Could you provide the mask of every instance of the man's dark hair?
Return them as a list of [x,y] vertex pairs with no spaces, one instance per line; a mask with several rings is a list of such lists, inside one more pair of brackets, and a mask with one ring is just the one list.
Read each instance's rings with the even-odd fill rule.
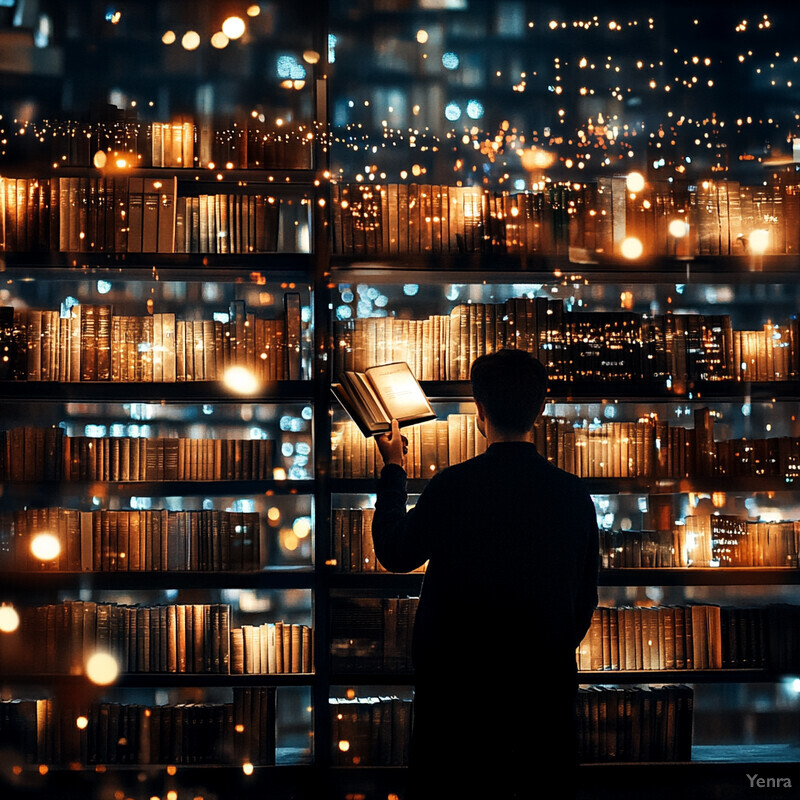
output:
[[523,434],[531,429],[541,408],[547,390],[547,371],[539,360],[527,351],[512,349],[503,349],[478,357],[472,364],[470,377],[474,399],[482,404],[491,423],[501,434],[514,435]]

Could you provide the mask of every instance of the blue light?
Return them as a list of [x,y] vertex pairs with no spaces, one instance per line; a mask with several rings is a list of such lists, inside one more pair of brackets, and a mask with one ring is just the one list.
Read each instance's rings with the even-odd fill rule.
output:
[[467,115],[472,119],[480,119],[484,114],[484,106],[478,101],[473,99],[473,100],[468,101],[466,108]]
[[455,103],[450,103],[446,106],[444,114],[446,118],[450,121],[454,121],[458,120],[461,116],[462,112],[460,107]]
[[350,306],[344,305],[339,305],[336,310],[336,318],[339,320],[344,320],[352,318],[352,310]]
[[419,289],[419,284],[405,284],[403,287],[403,291],[406,296],[414,296],[418,293]]
[[451,52],[445,52],[442,57],[442,63],[445,68],[449,70],[453,70],[457,69],[460,63],[459,57],[455,53]]

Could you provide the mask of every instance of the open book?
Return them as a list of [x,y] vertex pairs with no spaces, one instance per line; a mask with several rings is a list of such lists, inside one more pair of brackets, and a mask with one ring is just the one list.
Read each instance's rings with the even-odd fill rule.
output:
[[391,419],[397,419],[401,427],[437,418],[430,403],[408,364],[403,361],[371,367],[363,372],[346,371],[340,377],[340,382],[332,384],[332,392],[365,436],[372,436],[391,431]]

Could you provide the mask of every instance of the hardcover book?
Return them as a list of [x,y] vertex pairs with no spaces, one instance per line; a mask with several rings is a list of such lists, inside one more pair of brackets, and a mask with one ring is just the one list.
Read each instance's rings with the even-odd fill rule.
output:
[[404,362],[394,362],[368,368],[364,372],[346,371],[341,374],[339,382],[332,384],[332,392],[365,436],[372,436],[387,432],[391,429],[391,419],[396,419],[401,427],[435,419],[435,414],[421,386],[408,364]]

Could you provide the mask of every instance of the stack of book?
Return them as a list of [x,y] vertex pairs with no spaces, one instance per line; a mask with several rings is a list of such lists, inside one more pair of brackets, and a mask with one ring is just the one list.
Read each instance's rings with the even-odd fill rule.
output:
[[278,229],[281,199],[271,194],[239,188],[234,192],[184,193],[174,175],[155,178],[119,175],[98,177],[22,178],[0,177],[0,250],[7,252],[37,252],[51,250],[64,252],[147,253],[175,253],[239,254],[275,252],[278,246]]
[[[607,479],[642,479],[740,477],[770,477],[791,482],[800,476],[800,438],[787,436],[753,439],[714,440],[712,419],[708,408],[695,409],[693,429],[673,424],[654,415],[632,422],[581,423],[545,416],[538,419],[534,427],[534,441],[540,454],[560,468],[584,478]],[[474,414],[451,414],[444,420],[435,420],[404,428],[403,432],[409,441],[406,471],[410,478],[428,478],[447,466],[459,463],[486,450],[486,441],[477,428]],[[332,440],[332,476],[338,478],[371,478],[379,475],[383,464],[373,437],[365,437],[351,420],[335,423]]]
[[615,531],[601,530],[601,561],[604,569],[628,568],[715,567],[754,567],[797,568],[800,564],[800,521],[774,521],[748,520],[724,514],[714,515],[689,515],[670,530]]
[[[654,180],[638,193],[629,192],[623,175],[583,183],[551,184],[544,190],[498,193],[478,186],[460,187],[430,184],[332,184],[333,250],[335,254],[381,256],[427,253],[434,255],[468,253],[523,254],[568,252],[574,261],[583,262],[619,254],[622,241],[634,235],[642,242],[646,255],[682,256],[697,255],[733,256],[750,254],[749,238],[754,230],[769,231],[768,254],[792,254],[800,251],[800,198],[796,186],[746,186],[731,180],[704,181],[696,185]],[[675,238],[668,226],[677,219],[686,223],[686,236]]]
[[4,671],[14,673],[82,675],[86,660],[97,651],[112,655],[121,673],[230,673],[230,652],[231,608],[223,604],[179,604],[152,606],[135,606],[113,603],[68,600],[62,603],[19,607],[20,624],[18,633],[9,641],[0,642]]
[[[74,769],[91,765],[160,764],[181,765],[204,764],[218,765],[250,763],[260,765],[275,764],[276,724],[276,691],[274,687],[233,688],[232,702],[212,703],[155,704],[98,702],[86,705],[58,699],[23,699],[0,702],[0,740],[4,751],[11,752],[23,763],[68,766]],[[82,717],[87,722],[82,728],[75,724]]]
[[413,713],[411,701],[390,696],[349,699],[330,698],[330,706],[332,737],[332,764],[339,766],[407,766]]
[[[262,568],[260,515],[255,512],[234,512],[215,510],[103,510],[83,511],[59,507],[55,508],[29,508],[0,514],[0,558],[5,568],[19,571],[36,570],[105,572],[110,571],[256,571]],[[49,561],[41,561],[32,554],[31,545],[36,536],[43,533],[55,536],[60,544],[59,556]]]
[[654,382],[684,393],[688,385],[700,381],[786,381],[800,376],[800,322],[796,315],[782,323],[768,322],[758,331],[734,330],[729,314],[670,313],[649,315],[625,311],[578,311],[565,306],[564,300],[540,296],[509,299],[500,303],[460,303],[447,314],[435,314],[419,320],[384,317],[357,318],[335,322],[335,370],[340,373],[348,370],[363,371],[371,366],[405,360],[419,380],[468,380],[471,363],[479,356],[505,348],[526,350],[537,356],[547,368],[550,381]]
[[625,762],[687,762],[691,760],[693,729],[694,692],[690,686],[677,685],[656,687],[609,687],[605,686],[583,687],[578,692],[579,758],[582,763]]
[[0,380],[59,381],[167,382],[223,379],[229,367],[243,366],[262,382],[288,379],[297,380],[302,377],[302,331],[300,294],[288,291],[284,296],[283,315],[273,320],[258,316],[240,300],[229,303],[226,322],[213,319],[178,319],[174,313],[163,312],[139,316],[114,313],[110,304],[80,304],[71,306],[63,316],[59,311],[28,308],[0,307],[0,344],[4,357],[0,365]]
[[313,650],[312,629],[306,625],[284,622],[274,622],[257,625],[245,625],[231,630],[231,674],[242,674],[313,673]]
[[84,436],[67,436],[63,429],[26,427],[0,431],[0,479],[8,482],[31,481],[111,481],[115,482],[174,481],[266,480],[272,477],[274,448],[274,440],[224,439],[191,439],[167,437],[138,438],[134,437],[97,438]]
[[333,599],[331,616],[331,664],[334,669],[343,672],[410,672],[412,668],[411,653],[411,634],[419,599],[415,597],[350,597]]
[[591,671],[610,670],[661,670],[756,669],[773,667],[770,658],[779,657],[782,664],[787,662],[787,654],[782,651],[784,641],[770,642],[772,606],[748,608],[698,604],[686,606],[643,606],[599,607],[595,610],[590,628],[577,651],[578,669]]

